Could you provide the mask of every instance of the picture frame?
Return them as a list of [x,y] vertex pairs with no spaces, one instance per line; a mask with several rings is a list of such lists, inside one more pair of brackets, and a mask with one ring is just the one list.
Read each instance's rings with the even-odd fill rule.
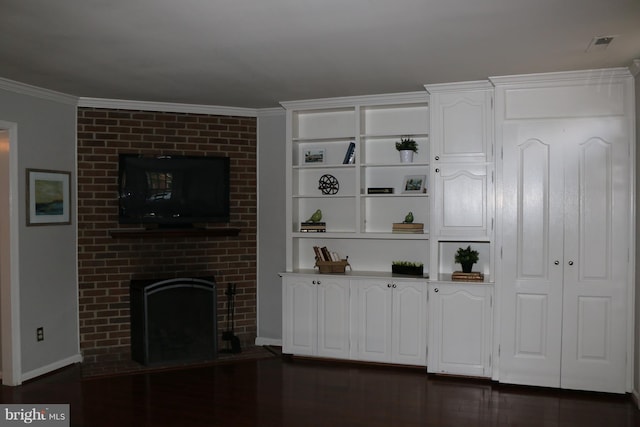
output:
[[71,172],[41,169],[26,169],[26,176],[27,183],[26,192],[26,200],[27,206],[26,225],[31,226],[54,225],[66,225],[71,224]]
[[303,151],[303,163],[306,165],[315,165],[324,164],[325,158],[325,149],[321,148],[317,148],[313,149],[308,149]]
[[405,176],[402,189],[402,193],[409,194],[413,193],[418,194],[426,192],[426,175],[409,175]]

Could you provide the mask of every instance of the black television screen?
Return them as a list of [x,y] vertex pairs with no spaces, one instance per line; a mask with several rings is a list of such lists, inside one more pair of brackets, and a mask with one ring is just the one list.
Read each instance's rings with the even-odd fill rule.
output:
[[119,154],[119,223],[134,223],[168,225],[185,225],[209,222],[228,222],[230,214],[230,162],[228,157],[183,156],[148,156],[125,154]]

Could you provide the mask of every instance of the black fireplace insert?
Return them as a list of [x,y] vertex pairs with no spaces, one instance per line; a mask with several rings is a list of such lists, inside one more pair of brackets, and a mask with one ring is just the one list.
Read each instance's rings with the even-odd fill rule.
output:
[[130,284],[131,350],[133,360],[145,365],[174,364],[211,360],[217,358],[217,296],[215,279],[211,277],[204,278],[180,278],[161,280],[132,280]]

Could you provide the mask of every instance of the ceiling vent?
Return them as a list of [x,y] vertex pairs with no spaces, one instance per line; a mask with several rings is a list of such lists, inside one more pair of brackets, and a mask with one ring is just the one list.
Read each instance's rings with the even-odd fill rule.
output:
[[606,49],[612,42],[616,36],[601,36],[597,37],[594,37],[591,41],[589,45],[586,50],[586,52],[602,51]]

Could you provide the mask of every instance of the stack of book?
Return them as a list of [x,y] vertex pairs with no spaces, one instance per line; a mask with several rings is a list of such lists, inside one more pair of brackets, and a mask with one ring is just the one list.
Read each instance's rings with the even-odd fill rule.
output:
[[467,273],[460,271],[456,271],[452,273],[452,278],[450,278],[454,281],[484,281],[484,274],[479,272],[471,272]]
[[309,222],[301,222],[300,228],[300,232],[326,232],[326,223],[324,222],[313,222],[307,221]]
[[392,232],[395,233],[412,233],[419,234],[424,233],[424,223],[406,223],[393,223]]

